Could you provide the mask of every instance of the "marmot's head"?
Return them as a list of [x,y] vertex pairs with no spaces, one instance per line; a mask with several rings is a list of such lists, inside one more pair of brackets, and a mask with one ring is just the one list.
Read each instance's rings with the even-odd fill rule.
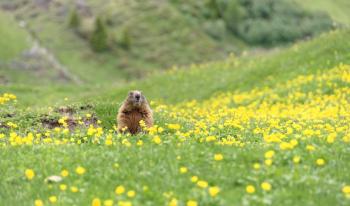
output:
[[135,91],[130,91],[128,94],[127,100],[131,105],[135,107],[139,107],[146,102],[146,100],[144,96],[141,91],[133,90]]

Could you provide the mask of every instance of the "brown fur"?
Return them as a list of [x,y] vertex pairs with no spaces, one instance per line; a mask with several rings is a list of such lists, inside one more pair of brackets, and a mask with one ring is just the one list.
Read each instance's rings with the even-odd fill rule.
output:
[[[128,128],[124,131],[126,132],[130,132],[131,134],[135,134],[141,132],[142,130],[140,125],[139,123],[142,119],[145,123],[147,128],[153,126],[153,114],[151,109],[145,97],[138,91],[132,91],[123,103],[121,107],[119,109],[117,117],[118,131],[120,132],[124,132],[122,128]],[[134,101],[135,101],[134,96],[132,95],[136,94],[134,93],[142,95],[141,96],[142,101],[136,105]]]

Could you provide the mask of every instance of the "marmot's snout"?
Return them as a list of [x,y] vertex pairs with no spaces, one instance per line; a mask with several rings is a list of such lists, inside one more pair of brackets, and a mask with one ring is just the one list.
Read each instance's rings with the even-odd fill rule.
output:
[[133,104],[135,106],[141,106],[143,103],[145,99],[141,92],[139,91],[131,91],[129,94],[129,99]]

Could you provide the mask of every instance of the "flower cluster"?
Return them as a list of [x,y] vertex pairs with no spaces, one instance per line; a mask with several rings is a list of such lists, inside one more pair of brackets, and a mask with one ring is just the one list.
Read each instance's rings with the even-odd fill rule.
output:
[[[331,149],[337,147],[344,151],[348,151],[350,140],[350,65],[340,65],[323,73],[297,76],[293,79],[278,84],[271,87],[258,88],[247,91],[237,91],[218,94],[203,102],[194,101],[188,101],[173,105],[152,103],[156,114],[167,122],[159,122],[150,128],[146,128],[144,122],[140,122],[144,132],[135,136],[128,134],[118,134],[115,128],[103,128],[100,121],[93,124],[79,124],[74,128],[69,128],[69,118],[64,116],[58,120],[59,126],[53,129],[43,129],[39,131],[30,131],[24,132],[17,127],[16,123],[8,122],[7,130],[0,134],[0,147],[7,147],[23,145],[69,145],[92,144],[109,147],[138,148],[168,147],[172,146],[178,148],[198,145],[209,147],[229,148],[233,151],[255,148],[257,152],[254,162],[245,162],[242,168],[251,167],[251,173],[239,181],[232,183],[243,195],[243,200],[252,204],[257,200],[265,201],[273,193],[292,179],[299,178],[293,176],[293,170],[304,169],[315,171],[321,171],[336,164],[330,156],[338,151]],[[195,191],[193,197],[181,197],[169,192],[163,194],[168,198],[167,204],[173,206],[180,205],[197,206],[204,200],[210,205],[219,205],[221,196],[228,186],[218,184],[214,178],[210,180],[197,171],[192,170],[193,166],[179,155],[172,161],[178,161],[178,167],[174,166],[176,175]],[[104,200],[99,197],[94,197],[91,201],[91,205],[111,205],[115,202],[119,205],[132,206],[134,199],[142,195],[136,190],[120,184],[115,187],[113,193],[117,197]],[[223,164],[235,164],[232,153],[218,150],[208,154],[203,154],[213,168],[219,173]],[[350,197],[349,183],[337,178],[331,180],[332,186],[336,184],[338,193],[343,193],[345,197]],[[292,170],[290,176],[283,176],[285,183],[272,176],[283,172],[281,168],[286,165]],[[32,181],[37,175],[33,169],[26,169],[25,176],[28,181]],[[74,170],[77,175],[82,176],[89,171],[83,167],[79,166]],[[16,98],[7,94],[0,98],[0,104]],[[59,201],[58,196],[49,196],[48,201],[52,203]],[[69,176],[72,171],[64,170],[60,172],[63,178]],[[73,185],[69,188],[73,192],[78,192],[79,188]],[[40,198],[33,203],[39,206],[44,204]],[[67,190],[68,186],[60,184],[60,190]],[[85,118],[92,118],[90,114]],[[115,167],[120,168],[117,163]]]

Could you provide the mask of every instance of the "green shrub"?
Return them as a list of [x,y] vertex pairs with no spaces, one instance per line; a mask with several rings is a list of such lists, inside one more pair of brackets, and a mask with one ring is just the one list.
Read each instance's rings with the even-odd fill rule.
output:
[[72,28],[76,29],[80,26],[81,20],[80,22],[80,18],[76,10],[73,10],[70,15],[69,22],[69,27]]
[[239,3],[237,0],[221,0],[221,6],[222,15],[221,13],[222,18],[226,23],[226,25],[231,31],[236,32],[238,26],[244,16],[245,10]]
[[120,44],[124,49],[129,50],[131,47],[131,38],[129,32],[129,30],[128,29],[124,29],[121,36],[120,43]]
[[[251,44],[258,44],[268,46],[276,44],[294,41],[297,39],[303,38],[317,34],[332,28],[332,21],[330,17],[324,14],[316,12],[314,13],[308,13],[303,10],[295,3],[285,0],[258,0],[260,1],[252,0],[240,0],[240,4],[245,8],[246,15],[243,19],[239,21],[236,31],[233,31],[241,38]],[[227,19],[225,19],[226,23]]]
[[215,19],[209,21],[209,20],[204,22],[203,27],[205,32],[211,36],[213,38],[218,40],[222,40],[225,36],[227,33],[227,31],[226,26],[224,21],[220,19]]
[[104,50],[108,49],[108,37],[107,33],[106,28],[101,19],[99,18],[98,17],[95,21],[95,29],[91,36],[90,43],[91,46],[94,51],[99,52],[106,51]]
[[[292,42],[299,39],[315,35],[324,31],[332,29],[333,23],[330,17],[325,14],[317,12],[307,12],[295,2],[291,0],[205,0],[201,1],[177,0],[173,0],[176,5],[180,5],[180,8],[186,6],[187,9],[179,9],[190,17],[199,19],[205,30],[212,38],[219,39],[223,32],[230,35],[236,36],[248,43],[254,45],[271,46],[277,44]],[[194,10],[201,15],[199,18],[191,12],[189,12]],[[222,20],[227,30],[223,31],[221,25]]]

